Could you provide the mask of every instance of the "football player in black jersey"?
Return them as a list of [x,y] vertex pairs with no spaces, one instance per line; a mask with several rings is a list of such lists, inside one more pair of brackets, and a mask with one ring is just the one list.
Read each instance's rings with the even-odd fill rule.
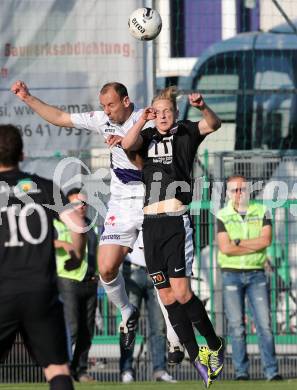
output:
[[[217,116],[207,105],[199,93],[193,93],[189,95],[189,103],[201,111],[202,119],[198,122],[185,121],[177,122],[178,111],[176,101],[176,89],[171,87],[162,91],[152,100],[152,106],[145,109],[141,117],[122,140],[122,147],[129,151],[139,151],[144,160],[143,169],[143,176],[146,189],[143,230],[145,257],[148,270],[155,285],[159,290],[160,297],[168,311],[169,318],[175,330],[188,352],[191,360],[207,387],[217,378],[223,367],[224,348],[223,339],[217,336],[200,299],[193,293],[190,283],[194,253],[192,224],[187,209],[192,197],[191,182],[191,173],[194,160],[198,147],[207,134],[211,133],[220,127],[221,121]],[[208,347],[198,347],[192,325],[196,327],[201,335],[205,337]],[[155,127],[142,130],[147,121],[155,119]]]
[[69,354],[63,311],[63,306],[58,297],[56,281],[56,264],[55,257],[53,219],[57,214],[71,230],[73,244],[72,256],[81,259],[83,255],[85,246],[84,221],[76,211],[66,206],[66,201],[58,188],[51,181],[20,171],[18,165],[23,156],[23,143],[19,130],[12,125],[0,125],[0,268],[0,362],[5,359],[14,341],[17,332],[20,332],[29,351],[43,369],[51,390],[72,390],[73,386],[68,366]]

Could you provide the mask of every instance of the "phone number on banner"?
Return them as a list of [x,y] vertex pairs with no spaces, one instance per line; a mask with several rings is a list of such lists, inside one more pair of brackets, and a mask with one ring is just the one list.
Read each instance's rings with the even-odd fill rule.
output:
[[37,135],[42,137],[43,136],[65,136],[63,135],[70,136],[76,136],[87,135],[92,134],[90,130],[72,128],[51,126],[48,124],[39,124],[33,127],[30,123],[25,125],[17,125],[17,126],[20,131],[22,136],[32,137],[33,136]]

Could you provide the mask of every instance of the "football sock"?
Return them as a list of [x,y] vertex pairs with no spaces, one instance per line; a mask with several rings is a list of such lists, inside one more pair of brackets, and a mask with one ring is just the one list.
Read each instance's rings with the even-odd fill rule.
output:
[[70,376],[68,375],[58,375],[54,377],[49,381],[50,389],[51,390],[74,390],[74,388],[72,380]]
[[212,350],[216,350],[221,347],[221,342],[215,332],[212,324],[208,316],[205,308],[203,304],[199,298],[193,294],[192,298],[186,303],[181,305],[187,314],[188,317],[192,323],[203,337],[205,338],[209,348]]
[[129,302],[125,287],[125,282],[121,272],[119,272],[116,278],[110,282],[106,282],[100,277],[101,282],[109,300],[121,311],[122,317],[124,324],[130,316],[133,311],[133,306]]
[[180,341],[185,347],[189,355],[190,360],[193,362],[196,358],[198,354],[199,350],[192,324],[188,318],[182,306],[177,301],[172,304],[164,306],[168,312],[169,319],[174,329],[178,336]]
[[171,344],[175,345],[179,343],[180,343],[179,337],[178,336],[174,330],[172,326],[168,316],[168,312],[164,306],[159,296],[158,290],[155,287],[155,289],[160,307],[163,314],[164,320],[165,318],[166,328],[167,339]]

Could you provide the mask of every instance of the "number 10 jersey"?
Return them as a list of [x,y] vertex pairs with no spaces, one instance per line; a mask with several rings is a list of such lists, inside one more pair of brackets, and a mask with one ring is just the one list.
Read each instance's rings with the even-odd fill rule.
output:
[[54,243],[53,219],[67,201],[58,188],[49,180],[17,170],[12,170],[0,173],[0,291],[0,295],[11,294],[52,289],[56,289],[56,269]]

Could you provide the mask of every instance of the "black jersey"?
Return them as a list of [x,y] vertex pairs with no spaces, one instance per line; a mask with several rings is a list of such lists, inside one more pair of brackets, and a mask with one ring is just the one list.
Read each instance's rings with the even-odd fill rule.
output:
[[158,132],[157,128],[150,128],[144,129],[141,133],[143,140],[143,144],[140,153],[144,160],[143,171],[144,182],[146,187],[145,206],[162,200],[176,198],[186,205],[190,203],[192,198],[191,179],[192,168],[194,160],[198,147],[205,137],[199,133],[197,122],[185,121],[177,122],[177,127],[172,128],[168,134],[163,135]]
[[53,219],[56,215],[56,211],[45,205],[55,205],[54,193],[59,194],[61,203],[66,204],[65,198],[51,181],[17,170],[12,170],[5,172],[0,172],[0,204],[1,210],[0,219],[0,295],[32,291],[43,289],[56,288],[56,268],[55,257]]

